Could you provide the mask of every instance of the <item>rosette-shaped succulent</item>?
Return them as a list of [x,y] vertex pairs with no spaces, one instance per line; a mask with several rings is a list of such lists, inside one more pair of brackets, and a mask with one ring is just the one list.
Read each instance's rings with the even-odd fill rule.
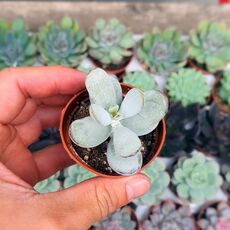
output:
[[218,23],[211,23],[207,21],[202,21],[198,26],[196,30],[191,33],[190,37],[190,41],[189,54],[191,58],[201,65],[205,65],[206,69],[210,72],[215,72],[223,68],[230,60],[230,31],[225,25]]
[[34,64],[35,60],[36,51],[35,38],[31,33],[26,30],[25,26],[24,21],[20,19],[15,19],[11,25],[2,20],[0,22],[0,69],[13,66],[13,67],[20,66],[30,66]]
[[119,174],[128,175],[135,173],[142,167],[142,155],[141,151],[142,145],[140,140],[138,137],[149,133],[153,131],[164,116],[168,107],[168,102],[166,97],[159,91],[154,90],[144,92],[138,89],[134,88],[129,91],[123,99],[122,96],[122,90],[118,80],[111,76],[101,69],[97,69],[90,72],[86,79],[86,87],[89,94],[90,104],[89,110],[90,116],[72,122],[69,131],[71,140],[77,145],[84,148],[90,148],[95,147],[102,143],[110,137],[109,143],[107,147],[107,159],[108,163],[113,170]]
[[137,203],[144,205],[151,205],[159,202],[162,196],[166,190],[169,184],[170,180],[169,174],[165,171],[166,167],[164,163],[161,159],[157,158],[153,163],[144,170],[143,171],[142,173],[146,174],[150,179],[151,181],[151,186],[148,192],[142,196],[137,199]]
[[136,223],[135,221],[131,219],[131,215],[126,210],[125,212],[125,208],[114,212],[114,213],[103,220],[95,224],[92,229],[95,230],[135,230],[136,228]]
[[192,157],[182,157],[179,159],[174,171],[173,176],[172,182],[176,187],[176,191],[179,197],[183,199],[188,200],[195,203],[201,203],[206,200],[214,198],[217,192],[222,184],[222,178],[219,171],[220,171],[218,163],[213,160],[206,159],[204,155],[198,151],[194,151]]
[[222,79],[221,77],[221,82],[219,90],[219,95],[224,103],[230,107],[230,71],[225,71],[223,74]]
[[162,203],[158,206],[153,206],[150,211],[150,214],[148,219],[143,222],[142,229],[145,230],[195,230],[195,224],[190,211],[189,206],[178,206],[174,203],[170,201],[167,201]]
[[181,34],[173,29],[168,29],[162,32],[155,28],[152,33],[146,34],[140,42],[138,46],[137,53],[138,57],[143,64],[153,73],[158,73],[164,75],[168,75],[172,72],[176,72],[179,68],[184,66],[186,62],[187,56],[187,44],[182,42],[181,41]]
[[173,73],[169,78],[166,87],[168,91],[168,93],[172,102],[179,102],[185,107],[189,105],[194,104],[204,105],[206,101],[206,99],[210,94],[210,90],[211,90],[206,81],[203,75],[199,72],[193,69],[187,69],[183,68],[178,71],[178,73]]
[[62,65],[66,66],[75,67],[79,65],[82,60],[86,57],[86,53],[87,47],[85,40],[85,35],[83,31],[79,29],[79,26],[77,22],[68,17],[65,17],[61,20],[60,25],[56,25],[52,22],[48,22],[45,26],[41,27],[38,36],[39,40],[38,42],[38,46],[41,56],[42,62],[48,65]]
[[211,206],[210,206],[206,209],[204,214],[202,218],[198,221],[198,225],[201,230],[226,230],[230,229],[230,208],[228,204],[224,202],[221,202],[215,205]]
[[117,20],[118,19],[113,18],[107,22],[102,19],[97,19],[94,28],[90,32],[86,39],[89,49],[89,54],[92,58],[97,60],[102,64],[120,64],[124,59],[124,58],[132,56],[132,49],[135,44],[132,33],[128,31],[124,25]]
[[93,174],[79,165],[73,165],[65,169],[64,176],[65,174],[64,185],[63,183],[64,188],[68,188],[72,186],[88,179],[94,177],[94,174]]
[[39,193],[44,193],[55,192],[61,189],[61,183],[58,179],[58,178],[60,174],[60,172],[57,172],[57,173],[50,177],[44,180],[39,182],[34,186],[34,190],[38,192]]
[[135,71],[126,74],[123,79],[123,82],[138,88],[144,91],[152,90],[157,88],[155,80],[153,75],[146,72],[139,71]]

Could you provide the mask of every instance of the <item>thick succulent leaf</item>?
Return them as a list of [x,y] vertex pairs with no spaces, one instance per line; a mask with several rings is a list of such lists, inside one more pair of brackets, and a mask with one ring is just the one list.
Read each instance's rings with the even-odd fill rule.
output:
[[144,104],[144,93],[141,91],[135,88],[133,89],[131,89],[126,95],[122,103],[120,108],[119,113],[123,118],[126,118],[131,117],[139,113],[141,110]]
[[119,155],[115,153],[115,151],[113,143],[113,139],[111,139],[108,145],[107,152],[107,159],[110,166],[113,170],[119,174],[126,176],[131,175],[137,172],[142,166],[143,159],[142,154],[143,153],[139,152],[135,155],[130,157],[122,157]]
[[104,126],[107,126],[111,124],[111,117],[109,113],[103,108],[100,106],[96,104],[91,104],[89,110],[91,118],[93,118],[95,121]]
[[133,131],[139,136],[145,135],[149,133],[155,129],[160,121],[165,115],[167,111],[168,107],[168,101],[166,96],[159,91],[155,90],[151,90],[153,91],[146,91],[144,94],[144,107],[143,105],[141,112],[136,115],[127,119],[122,120],[121,122],[123,126],[127,127]]
[[85,148],[89,148],[97,146],[102,143],[109,137],[110,133],[110,127],[106,127],[101,125],[90,117],[85,117],[85,118],[73,121],[70,126],[69,131],[71,140],[76,144],[81,147]]
[[141,142],[137,135],[132,131],[125,127],[121,126],[115,129],[113,133],[113,142],[115,154],[124,157],[129,157],[134,155],[138,152],[140,151],[141,146]]
[[115,105],[120,105],[122,98],[122,94],[121,87],[118,81],[114,79],[112,81],[111,78],[114,78],[108,75],[105,71],[99,68],[98,68],[94,70],[90,72],[90,73],[87,77],[85,85],[89,94],[91,103],[94,104],[100,105],[107,110],[110,106]]

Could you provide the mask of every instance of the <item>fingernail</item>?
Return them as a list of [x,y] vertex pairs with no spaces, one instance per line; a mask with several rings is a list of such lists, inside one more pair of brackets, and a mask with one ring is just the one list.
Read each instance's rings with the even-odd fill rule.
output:
[[147,178],[143,176],[138,176],[140,177],[133,178],[129,181],[126,184],[126,189],[128,200],[130,201],[142,195],[148,191],[150,187],[150,182]]

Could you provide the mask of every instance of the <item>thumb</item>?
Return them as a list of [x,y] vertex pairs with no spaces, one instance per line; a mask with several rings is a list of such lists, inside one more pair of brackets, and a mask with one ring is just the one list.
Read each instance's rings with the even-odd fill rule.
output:
[[145,175],[141,174],[137,174],[137,175],[115,179],[98,177],[90,179],[68,189],[55,193],[48,195],[49,202],[45,203],[49,205],[49,213],[51,211],[50,207],[53,207],[53,210],[56,215],[59,227],[64,224],[63,229],[86,229],[99,220],[105,217],[109,214],[113,212],[120,207],[125,205],[135,198],[142,195],[147,192],[150,186],[149,179]]

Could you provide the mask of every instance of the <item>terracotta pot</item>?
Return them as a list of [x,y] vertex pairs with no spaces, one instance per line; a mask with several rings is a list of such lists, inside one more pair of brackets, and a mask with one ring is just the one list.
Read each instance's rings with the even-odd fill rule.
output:
[[228,105],[224,104],[222,100],[218,94],[218,90],[220,85],[220,78],[218,78],[218,81],[217,79],[216,83],[213,88],[212,92],[212,96],[214,100],[214,101],[218,107],[222,112],[230,114],[230,107]]
[[200,72],[205,75],[209,75],[210,73],[206,70],[197,65],[190,59],[188,59],[187,64],[188,62],[188,66]]
[[[97,175],[107,177],[112,177],[117,178],[123,176],[117,175],[110,175],[102,174],[104,173],[98,171],[92,167],[86,164],[83,160],[78,154],[73,147],[72,143],[69,136],[69,127],[71,122],[72,114],[72,113],[76,107],[77,103],[83,100],[84,99],[88,98],[88,93],[86,89],[84,89],[76,95],[70,99],[70,100],[65,107],[62,112],[60,122],[60,133],[63,145],[67,153],[69,154],[70,158],[83,167]],[[151,152],[154,153],[151,159],[145,165],[144,164],[140,170],[140,171],[147,167],[159,154],[163,146],[166,134],[166,128],[165,121],[163,118],[158,125],[156,129],[157,135],[156,141]],[[122,90],[124,95],[133,87],[129,85],[122,83],[121,82]]]

